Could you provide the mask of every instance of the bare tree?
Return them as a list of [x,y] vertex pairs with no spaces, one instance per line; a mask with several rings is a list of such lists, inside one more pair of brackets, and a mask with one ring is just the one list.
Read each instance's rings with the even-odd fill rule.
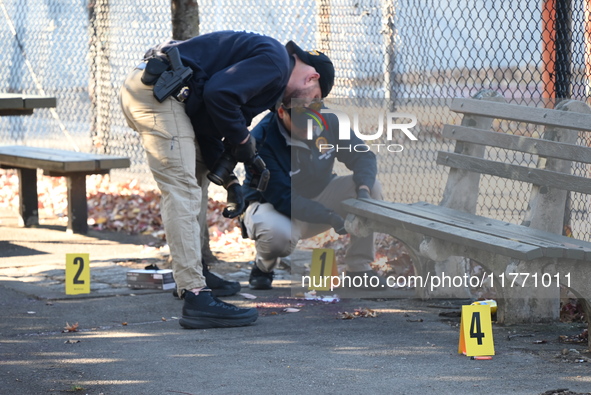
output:
[[199,35],[199,11],[198,2],[195,0],[171,0],[172,38],[176,40],[185,40],[195,36]]

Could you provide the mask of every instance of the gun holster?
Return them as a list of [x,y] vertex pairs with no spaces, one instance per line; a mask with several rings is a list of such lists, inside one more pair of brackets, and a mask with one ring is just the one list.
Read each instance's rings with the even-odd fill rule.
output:
[[163,57],[152,57],[146,62],[146,66],[142,75],[141,80],[145,85],[155,85],[157,81],[160,77],[164,71],[168,70],[170,66],[169,62]]
[[192,69],[183,65],[180,56],[179,52],[177,47],[172,47],[165,51],[171,66],[170,69],[163,72],[154,87],[153,92],[156,99],[161,103],[170,96],[177,93],[187,84],[193,73]]

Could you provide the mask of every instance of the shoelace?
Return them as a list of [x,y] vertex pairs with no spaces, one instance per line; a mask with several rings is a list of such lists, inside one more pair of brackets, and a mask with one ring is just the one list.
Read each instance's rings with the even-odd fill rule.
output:
[[209,304],[209,306],[214,307],[214,306],[232,310],[233,309],[237,311],[239,310],[239,308],[235,306],[222,301],[216,297],[212,295],[213,302]]

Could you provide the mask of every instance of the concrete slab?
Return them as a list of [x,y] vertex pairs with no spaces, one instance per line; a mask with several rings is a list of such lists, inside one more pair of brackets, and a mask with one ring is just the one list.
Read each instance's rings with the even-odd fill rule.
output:
[[[238,295],[224,299],[240,306],[258,307],[259,318],[254,325],[231,329],[184,330],[177,324],[183,301],[171,296],[170,292],[128,290],[123,282],[125,271],[148,263],[164,261],[155,249],[144,247],[154,240],[116,233],[92,232],[87,236],[69,235],[52,225],[33,229],[24,229],[0,216],[0,394],[62,394],[66,393],[103,394],[357,394],[545,394],[591,393],[591,357],[584,344],[567,344],[559,341],[559,335],[577,335],[585,326],[580,323],[505,327],[493,325],[496,353],[491,361],[474,361],[457,353],[459,333],[457,312],[464,300],[419,301],[413,298],[383,299],[344,299],[336,303],[308,301],[293,297],[287,272],[271,291],[242,290],[258,297],[250,300]],[[64,295],[63,272],[65,252],[88,252],[91,256],[94,287],[89,295]],[[246,287],[249,270],[248,262],[232,261],[216,265],[213,269],[240,281]],[[343,312],[352,312],[361,307],[380,313],[374,318],[340,319]],[[304,265],[310,253],[302,250],[292,257],[296,265]],[[67,324],[79,324],[76,332],[63,332]],[[292,313],[284,312],[286,308],[299,309]],[[566,387],[570,392],[555,392]]]

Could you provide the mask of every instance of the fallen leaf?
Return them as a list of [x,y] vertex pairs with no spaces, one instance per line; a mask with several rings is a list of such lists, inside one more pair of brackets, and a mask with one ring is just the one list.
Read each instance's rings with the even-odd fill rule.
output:
[[164,317],[162,317],[161,319],[162,321],[166,321],[168,320]]
[[367,318],[367,317],[372,318],[377,317],[379,313],[374,310],[367,308],[361,308],[359,309],[355,309],[355,313],[354,311],[355,316]]
[[123,327],[124,326],[127,326],[127,322],[122,322]]
[[71,325],[67,322],[66,323],[66,327],[65,325],[63,333],[70,332],[76,332],[78,331],[78,327],[79,325],[77,321],[76,323]]

